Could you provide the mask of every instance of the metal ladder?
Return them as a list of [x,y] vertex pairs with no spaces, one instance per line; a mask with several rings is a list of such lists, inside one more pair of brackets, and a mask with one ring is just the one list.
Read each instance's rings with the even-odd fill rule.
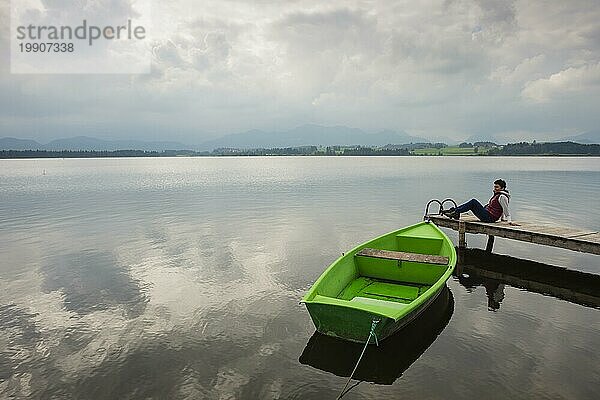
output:
[[[438,216],[443,215],[444,210],[445,212],[444,206],[447,202],[452,204],[454,208],[458,207],[457,203],[452,199],[451,198],[447,198],[441,201],[437,199],[433,199],[428,202],[426,206],[425,213],[423,219],[426,222],[430,222],[430,216]],[[432,204],[438,204],[439,208],[437,213],[430,213],[430,208]]]

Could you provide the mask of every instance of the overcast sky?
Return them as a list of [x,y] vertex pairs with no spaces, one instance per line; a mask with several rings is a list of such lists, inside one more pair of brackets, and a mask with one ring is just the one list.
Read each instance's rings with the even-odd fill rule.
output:
[[[173,140],[195,143],[224,134],[254,129],[283,130],[307,123],[351,126],[374,132],[383,129],[403,130],[417,136],[463,139],[473,135],[491,135],[511,139],[554,139],[598,128],[600,117],[600,1],[500,1],[490,0],[426,1],[202,0],[154,1],[153,22],[148,29],[155,52],[151,75],[11,75],[9,61],[9,1],[1,0],[0,135],[46,141],[59,137],[83,135],[117,139]],[[82,0],[111,15],[127,18],[129,0]],[[39,0],[47,7],[61,7],[67,0]]]

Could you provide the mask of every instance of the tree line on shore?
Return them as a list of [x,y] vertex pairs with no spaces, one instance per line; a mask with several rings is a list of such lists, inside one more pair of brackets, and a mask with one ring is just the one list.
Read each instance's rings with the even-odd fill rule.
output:
[[533,143],[523,142],[510,144],[500,147],[492,149],[488,152],[488,155],[508,156],[515,155],[600,155],[600,144],[581,144],[573,142],[558,142],[538,143],[534,141]]
[[[60,151],[38,150],[0,150],[0,158],[6,159],[27,158],[93,158],[116,157],[164,157],[187,156],[326,156],[413,156],[420,155],[414,151],[428,147],[440,149],[449,147],[444,144],[418,143],[420,144],[392,145],[380,147],[356,146],[330,146],[324,147],[312,146],[260,149],[246,149],[224,148],[216,149],[210,152],[206,151],[179,150],[155,151],[133,150],[100,151],[84,150],[78,151],[68,150]],[[458,148],[474,147],[476,149],[483,147],[487,148],[485,153],[474,151],[472,155],[505,156],[568,155],[595,156],[600,155],[600,144],[582,144],[571,142],[555,142],[539,143],[535,142],[530,143],[526,142],[514,143],[501,146],[493,143],[476,143],[477,145],[469,143],[461,143]]]

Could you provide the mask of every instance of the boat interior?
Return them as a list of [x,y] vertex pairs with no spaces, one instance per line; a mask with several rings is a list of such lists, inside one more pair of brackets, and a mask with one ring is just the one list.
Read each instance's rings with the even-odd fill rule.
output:
[[386,309],[393,312],[401,309],[422,295],[442,277],[449,267],[449,261],[453,250],[436,229],[425,224],[406,231],[402,230],[376,239],[363,245],[355,251],[339,259],[318,285],[312,300],[325,303],[334,303],[340,305],[344,302],[350,302],[358,306],[373,306]]

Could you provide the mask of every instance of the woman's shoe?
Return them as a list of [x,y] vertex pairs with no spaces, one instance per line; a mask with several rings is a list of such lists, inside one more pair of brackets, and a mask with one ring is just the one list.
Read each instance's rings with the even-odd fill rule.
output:
[[442,214],[448,217],[453,219],[458,220],[460,219],[460,213],[456,212],[454,208],[452,208],[448,210],[442,210]]

